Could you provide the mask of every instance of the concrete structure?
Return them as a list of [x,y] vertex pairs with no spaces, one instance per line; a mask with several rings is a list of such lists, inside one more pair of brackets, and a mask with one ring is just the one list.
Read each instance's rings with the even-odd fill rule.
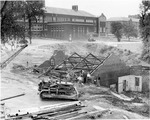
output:
[[142,90],[142,76],[128,75],[126,76],[124,76],[118,77],[118,93],[120,93],[124,91],[136,91],[141,92]]
[[127,66],[126,65],[124,62],[122,62],[118,56],[114,54],[112,54],[103,64],[98,67],[96,71],[91,75],[96,77],[96,79],[98,79],[101,86],[109,87],[114,84],[116,85],[116,88],[118,88],[118,77],[128,75],[130,75],[130,68]]
[[137,66],[131,66],[130,69],[130,74],[138,76],[142,76],[142,92],[148,92],[150,89],[150,66],[145,66],[139,65]]

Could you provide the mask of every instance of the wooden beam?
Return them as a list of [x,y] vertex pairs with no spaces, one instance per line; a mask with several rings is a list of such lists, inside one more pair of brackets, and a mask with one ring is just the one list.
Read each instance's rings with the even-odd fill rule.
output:
[[90,54],[90,55],[101,62],[101,60],[91,53]]
[[95,68],[95,69],[90,72],[91,76],[100,66],[102,66],[104,63],[112,54],[110,54],[106,57],[105,58],[102,62],[101,60],[100,64],[96,67]]
[[[50,113],[53,113],[61,111],[68,110],[74,108],[78,106],[82,106],[81,105],[80,101],[75,101],[77,102],[71,102],[73,103],[67,102],[69,103],[63,103],[59,104],[51,105],[44,106],[31,108],[31,110],[29,109],[25,111],[25,110],[22,111],[21,109],[20,112],[15,113],[11,114],[10,115],[9,117],[13,119],[13,118],[16,119],[21,117],[25,117],[30,115],[31,116],[35,116],[42,115]],[[34,110],[35,108],[35,112]]]
[[101,111],[96,111],[98,110],[90,112],[83,112],[78,114],[80,115],[66,119],[67,120],[75,120],[82,119],[87,116],[98,113]]
[[2,101],[14,98],[19,97],[25,95],[25,93],[23,93],[9,97],[1,99],[1,101]]

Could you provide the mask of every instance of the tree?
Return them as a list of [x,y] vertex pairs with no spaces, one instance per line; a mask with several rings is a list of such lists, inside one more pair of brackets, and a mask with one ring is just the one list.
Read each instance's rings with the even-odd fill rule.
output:
[[28,21],[29,26],[28,33],[29,34],[30,44],[32,43],[31,38],[32,40],[32,31],[31,30],[32,24],[34,21],[37,22],[37,18],[38,16],[42,16],[43,18],[44,14],[44,10],[43,7],[44,7],[43,3],[38,1],[32,1],[26,0],[24,5],[24,9],[25,17]]
[[17,22],[18,16],[21,11],[21,9],[20,5],[21,1],[1,1],[1,42],[4,43],[8,42],[10,38],[16,39],[17,37],[22,38],[23,35],[24,37],[24,27],[20,26]]
[[25,39],[25,25],[23,25],[19,24],[17,20],[23,18],[25,22],[26,18],[28,21],[29,27],[28,31],[29,35],[30,43],[33,43],[31,42],[32,36],[32,30],[31,32],[32,23],[36,21],[37,23],[37,17],[40,16],[44,17],[44,10],[42,9],[44,6],[42,2],[38,1],[31,1],[28,0],[24,1],[1,1],[1,35],[2,43],[8,42],[10,37],[11,38],[14,39],[20,37],[23,39]]
[[140,18],[140,27],[141,35],[143,39],[142,38],[143,44],[142,59],[147,62],[150,63],[150,1],[148,0],[143,0],[141,5],[140,7],[141,11]]
[[133,24],[134,23],[130,22],[128,23],[124,23],[123,26],[123,32],[124,34],[128,39],[130,42],[130,37],[137,37],[138,35],[137,30]]
[[122,29],[123,27],[121,23],[119,22],[112,22],[111,25],[111,33],[114,34],[118,41],[119,43],[122,37]]

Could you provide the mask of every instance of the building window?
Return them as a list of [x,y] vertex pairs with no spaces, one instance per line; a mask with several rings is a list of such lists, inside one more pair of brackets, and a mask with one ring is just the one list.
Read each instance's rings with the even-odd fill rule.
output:
[[102,27],[100,27],[100,32],[102,32]]
[[78,27],[78,33],[80,33],[80,29],[82,28]]
[[60,22],[64,21],[64,18],[60,17],[59,18],[58,16],[57,21]]
[[139,86],[139,78],[137,77],[135,77],[135,86]]
[[84,22],[84,19],[80,19],[74,18],[71,20],[74,22]]
[[106,31],[104,27],[103,30],[104,34]]
[[88,20],[87,18],[86,22],[91,23],[93,23],[93,20]]
[[87,29],[87,35],[89,31],[89,30],[88,26]]
[[43,26],[46,28],[43,29],[47,30],[47,25]]
[[85,30],[84,26],[83,29],[83,35],[85,31]]
[[45,22],[52,22],[52,17],[48,16],[48,18],[47,16]]
[[62,31],[63,33],[64,29],[62,26]]
[[75,27],[73,27],[73,32],[75,32]]
[[71,21],[70,20],[70,18],[57,17],[57,22]]
[[100,22],[100,27],[105,27],[106,26],[106,22]]
[[94,27],[94,31],[96,34],[96,27]]
[[56,22],[56,17],[53,17],[53,22]]
[[70,18],[66,18],[66,21],[70,21]]

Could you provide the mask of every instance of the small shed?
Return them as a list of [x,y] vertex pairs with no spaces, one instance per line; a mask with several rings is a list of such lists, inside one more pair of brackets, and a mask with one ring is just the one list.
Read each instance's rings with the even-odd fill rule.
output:
[[145,66],[141,65],[136,65],[138,66],[131,66],[130,69],[130,74],[138,76],[142,76],[142,92],[146,92],[150,91],[150,65]]
[[136,91],[141,92],[142,90],[142,76],[128,75],[124,76],[118,77],[118,93],[120,93],[124,91]]

